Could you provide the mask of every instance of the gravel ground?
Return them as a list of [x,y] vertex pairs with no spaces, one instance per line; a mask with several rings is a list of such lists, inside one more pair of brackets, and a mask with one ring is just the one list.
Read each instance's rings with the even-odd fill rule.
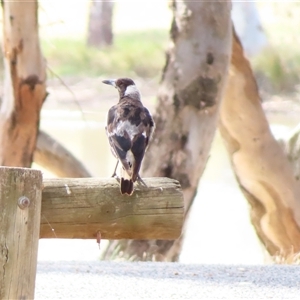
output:
[[131,262],[105,262],[101,261],[89,262],[49,262],[43,261],[38,263],[35,294],[35,299],[300,299],[300,270],[298,266],[269,265],[258,266],[206,265],[197,265],[177,263]]

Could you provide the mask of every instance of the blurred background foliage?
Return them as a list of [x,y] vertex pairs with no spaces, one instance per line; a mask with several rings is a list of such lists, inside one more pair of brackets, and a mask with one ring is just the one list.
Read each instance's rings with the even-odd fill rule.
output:
[[[158,79],[165,60],[165,51],[168,41],[168,30],[171,20],[171,13],[166,0],[156,5],[146,2],[130,1],[119,1],[114,5],[113,18],[113,45],[99,48],[87,46],[88,24],[90,1],[78,1],[72,2],[72,13],[70,9],[70,1],[65,1],[60,6],[61,10],[59,14],[56,13],[57,3],[42,0],[40,6],[41,41],[44,53],[50,68],[60,76],[79,76],[96,77],[100,76],[109,77],[115,75],[120,76],[151,78]],[[133,19],[132,14],[133,6],[135,11]],[[154,16],[152,20],[150,16]]]
[[[159,78],[165,59],[165,52],[169,38],[168,34],[171,17],[171,13],[167,1],[155,6],[143,3],[133,2],[136,9],[135,20],[126,17],[132,8],[126,1],[119,1],[115,6],[113,22],[114,34],[114,45],[99,49],[86,46],[89,1],[80,1],[72,2],[72,13],[70,10],[69,1],[59,4],[60,10],[57,14],[56,1],[49,3],[49,1],[42,0],[40,6],[41,40],[44,53],[50,67],[60,76],[90,76],[90,77],[120,74],[127,74],[132,77]],[[267,1],[257,1],[256,5],[261,19],[263,30],[267,36],[268,46],[257,55],[250,59],[260,87],[269,93],[286,93],[293,92],[299,81],[300,67],[300,37],[298,33],[300,26],[300,3],[287,1],[283,2]],[[149,21],[151,14],[155,20]],[[141,24],[137,29],[136,23]],[[153,7],[157,8],[153,12]]]
[[56,38],[52,40],[50,45],[46,40],[42,41],[43,52],[51,69],[60,76],[91,76],[89,77],[120,74],[127,74],[126,76],[150,78],[156,77],[160,73],[165,61],[164,51],[165,51],[168,39],[168,34],[167,30],[151,29],[149,30],[121,32],[115,35],[114,46],[107,46],[100,49],[93,47],[87,47],[85,39],[67,38]]
[[[126,74],[127,76],[159,79],[161,71],[165,61],[165,53],[169,39],[169,28],[171,21],[171,11],[166,0],[155,6],[135,1],[136,12],[134,20],[127,17],[133,5],[128,5],[128,1],[119,1],[115,4],[113,21],[114,41],[113,45],[101,48],[88,47],[86,41],[90,1],[53,1],[41,0],[39,5],[40,35],[43,52],[49,66],[57,75],[70,77],[83,76],[91,77],[108,76],[119,74]],[[269,1],[257,1],[256,5],[261,21],[263,30],[267,38],[268,46],[250,59],[260,88],[267,93],[290,93],[298,90],[298,85],[300,74],[300,36],[298,32],[300,25],[300,2],[288,1],[281,2]],[[4,75],[1,66],[0,76]],[[141,25],[137,28],[136,23]],[[154,20],[148,17],[153,16]]]
[[283,2],[269,1],[257,1],[257,7],[261,18],[263,29],[266,34],[269,43],[268,47],[251,60],[254,71],[258,79],[268,79],[261,81],[264,83],[263,87],[274,93],[287,92],[293,92],[298,84],[300,76],[300,36],[297,28],[300,28],[300,2],[282,1]]

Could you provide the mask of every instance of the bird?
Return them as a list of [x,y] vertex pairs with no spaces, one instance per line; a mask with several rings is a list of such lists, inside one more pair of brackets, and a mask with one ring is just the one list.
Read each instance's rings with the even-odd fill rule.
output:
[[117,79],[110,79],[101,81],[105,84],[111,85],[117,89],[119,93],[119,99],[118,103],[110,108],[107,115],[107,124],[105,128],[112,154],[117,158],[117,163],[112,177],[117,177],[116,172],[119,162],[121,163],[121,171],[120,190],[121,194],[132,195],[134,190],[133,183],[137,181],[146,185],[139,174],[142,162],[155,128],[155,124],[153,118],[146,107],[144,107],[141,101],[141,95],[133,80],[129,78],[121,78]]

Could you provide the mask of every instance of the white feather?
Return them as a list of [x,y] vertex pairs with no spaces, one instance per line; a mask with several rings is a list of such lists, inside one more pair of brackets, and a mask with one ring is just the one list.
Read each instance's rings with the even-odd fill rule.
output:
[[122,166],[121,173],[121,177],[125,178],[126,179],[131,179],[133,171],[133,166],[134,158],[133,154],[131,150],[129,150],[126,154],[126,159],[130,167],[130,169],[126,170],[125,171],[123,167]]
[[120,136],[124,136],[124,131],[126,131],[132,141],[134,137],[134,136],[139,133],[139,127],[132,124],[127,120],[123,121],[120,121],[117,126],[110,135],[114,135],[115,134]]
[[128,85],[124,93],[124,96],[129,96],[138,100],[140,100],[141,96],[139,91],[135,85]]

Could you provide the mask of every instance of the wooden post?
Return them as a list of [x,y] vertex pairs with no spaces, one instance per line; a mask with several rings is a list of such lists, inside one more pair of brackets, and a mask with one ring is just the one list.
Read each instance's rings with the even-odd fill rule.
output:
[[19,168],[0,167],[0,299],[33,299],[35,283],[37,259],[38,241],[39,237],[42,181],[42,173],[38,170]]
[[181,233],[183,222],[184,207],[183,196],[179,182],[168,178],[144,178],[147,187],[136,185],[135,190],[132,196],[121,196],[117,179],[91,178],[69,179],[63,178],[59,179],[45,179],[42,197],[42,204],[40,238],[73,238],[90,239],[95,238],[99,230],[103,239],[166,239],[170,240],[178,238]]

